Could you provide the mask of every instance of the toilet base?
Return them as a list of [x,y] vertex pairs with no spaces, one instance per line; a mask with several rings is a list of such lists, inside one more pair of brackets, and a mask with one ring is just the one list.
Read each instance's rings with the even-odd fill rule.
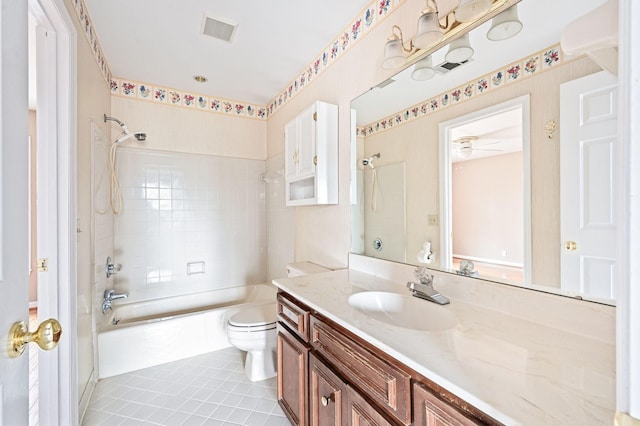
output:
[[253,351],[247,352],[247,356],[245,362],[245,372],[248,378],[253,382],[265,380],[277,376],[277,352],[274,350],[267,350],[265,351]]

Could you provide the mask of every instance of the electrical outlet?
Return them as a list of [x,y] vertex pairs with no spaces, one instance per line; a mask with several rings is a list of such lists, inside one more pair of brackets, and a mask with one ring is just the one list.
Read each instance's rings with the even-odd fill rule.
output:
[[428,215],[428,225],[436,226],[439,225],[439,219],[438,215]]

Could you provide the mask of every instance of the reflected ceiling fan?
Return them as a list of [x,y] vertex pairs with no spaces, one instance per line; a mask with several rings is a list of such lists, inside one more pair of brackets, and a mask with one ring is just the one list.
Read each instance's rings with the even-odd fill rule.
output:
[[475,147],[474,144],[479,138],[478,136],[463,136],[456,139],[452,141],[455,155],[461,158],[468,158],[472,155],[474,151],[487,151],[502,152],[502,149],[487,149],[484,147],[500,143],[500,140],[484,144],[480,147]]

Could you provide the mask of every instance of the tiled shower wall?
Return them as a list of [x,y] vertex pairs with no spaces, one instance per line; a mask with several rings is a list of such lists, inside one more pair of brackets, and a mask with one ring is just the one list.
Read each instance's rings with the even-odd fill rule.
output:
[[123,197],[123,210],[114,220],[114,256],[116,262],[123,265],[115,280],[115,289],[129,294],[128,302],[153,299],[248,284],[266,282],[266,231],[265,186],[260,177],[265,171],[265,161],[157,151],[124,147],[117,150],[117,170]]
[[266,165],[267,170],[265,182],[267,207],[267,233],[268,249],[267,278],[269,283],[276,278],[287,277],[286,265],[294,261],[295,219],[295,207],[286,207],[285,198],[284,163],[284,152],[267,160]]

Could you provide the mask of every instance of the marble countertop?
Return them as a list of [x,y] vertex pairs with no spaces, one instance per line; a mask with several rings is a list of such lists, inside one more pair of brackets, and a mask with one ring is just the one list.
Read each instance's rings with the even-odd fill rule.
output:
[[597,425],[612,424],[615,408],[615,348],[612,344],[537,323],[452,298],[450,305],[435,307],[450,311],[457,318],[454,328],[442,331],[421,331],[395,326],[375,319],[350,306],[347,299],[353,294],[364,291],[387,291],[410,295],[404,283],[399,283],[353,270],[341,270],[319,274],[273,280],[274,285],[416,371],[506,425]]

